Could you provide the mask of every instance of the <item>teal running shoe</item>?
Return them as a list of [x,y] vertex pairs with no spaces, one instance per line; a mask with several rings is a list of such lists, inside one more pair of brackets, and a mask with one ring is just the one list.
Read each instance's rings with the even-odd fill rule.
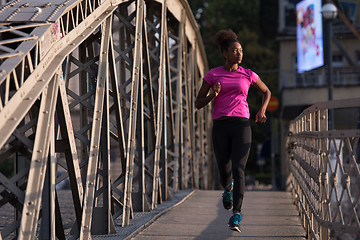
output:
[[228,225],[230,229],[234,231],[241,232],[240,228],[240,224],[242,216],[240,213],[234,213],[229,220]]
[[226,210],[231,210],[233,206],[232,191],[230,191],[228,192],[225,188],[224,191],[222,195],[223,201],[223,205]]

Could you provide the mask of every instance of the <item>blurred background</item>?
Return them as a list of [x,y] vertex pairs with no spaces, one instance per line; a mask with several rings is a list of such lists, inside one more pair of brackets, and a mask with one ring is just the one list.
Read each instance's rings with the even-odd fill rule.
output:
[[[231,29],[237,34],[244,51],[242,66],[254,70],[269,87],[274,97],[271,102],[271,108],[268,112],[269,121],[264,126],[254,122],[254,117],[261,103],[261,96],[255,88],[250,89],[248,98],[252,119],[253,142],[249,160],[247,164],[247,188],[270,188],[273,183],[277,189],[285,189],[288,170],[285,146],[285,139],[288,133],[289,121],[293,119],[305,109],[313,104],[330,100],[360,97],[360,0],[336,0],[332,1],[320,0],[255,0],[251,1],[239,0],[190,0],[189,3],[201,31],[210,68],[225,64],[213,40],[216,32],[222,29]],[[333,126],[337,129],[355,128],[359,128],[359,108],[334,112]],[[322,13],[322,6],[330,2],[336,6],[337,13],[332,19],[326,20]],[[318,61],[311,55],[311,43],[313,45]],[[307,55],[305,60],[298,55],[302,52]],[[301,66],[306,62],[308,66]]]

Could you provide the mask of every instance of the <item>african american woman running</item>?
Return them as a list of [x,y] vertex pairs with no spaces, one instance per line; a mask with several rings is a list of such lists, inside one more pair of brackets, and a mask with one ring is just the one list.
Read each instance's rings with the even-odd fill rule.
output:
[[223,204],[225,209],[229,210],[233,209],[233,214],[229,220],[228,224],[230,229],[240,232],[241,213],[241,209],[244,196],[245,184],[245,168],[249,155],[251,144],[251,129],[249,121],[250,115],[247,99],[248,91],[252,84],[263,94],[262,100],[262,104],[255,118],[255,122],[265,123],[267,119],[265,113],[270,99],[271,93],[267,86],[262,82],[258,75],[249,69],[245,69],[240,66],[243,58],[243,50],[241,45],[238,40],[237,35],[231,30],[221,30],[216,34],[215,39],[225,60],[225,65],[211,69],[204,77],[202,85],[197,95],[195,105],[197,109],[202,108],[213,100],[213,127],[212,131],[213,145],[219,171],[221,184],[224,188],[223,199]]

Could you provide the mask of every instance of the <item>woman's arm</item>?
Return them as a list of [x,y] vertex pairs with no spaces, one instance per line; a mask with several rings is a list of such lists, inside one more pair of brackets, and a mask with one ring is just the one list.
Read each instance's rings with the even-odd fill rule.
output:
[[[218,83],[211,88],[211,87],[206,81],[203,81],[202,85],[199,91],[195,101],[195,107],[198,109],[200,109],[205,106],[210,102],[217,96],[220,91],[221,87],[220,83]],[[208,93],[210,89],[213,89],[212,90],[209,95]]]
[[263,83],[259,77],[258,79],[254,85],[257,89],[261,91],[263,95],[262,98],[262,104],[256,116],[255,120],[256,122],[265,123],[267,118],[266,117],[265,113],[269,102],[270,101],[271,93],[267,86],[266,86],[264,82]]

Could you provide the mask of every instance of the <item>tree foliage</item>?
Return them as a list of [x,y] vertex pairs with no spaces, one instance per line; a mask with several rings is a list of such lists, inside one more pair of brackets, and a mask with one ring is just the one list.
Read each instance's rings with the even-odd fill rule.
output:
[[273,93],[277,93],[277,87],[276,85],[277,79],[272,76],[270,80],[267,76],[262,76],[261,73],[266,74],[277,68],[277,51],[275,42],[277,17],[277,0],[254,0],[250,1],[242,0],[191,0],[189,3],[192,9],[194,15],[198,23],[203,40],[210,68],[223,65],[224,61],[219,50],[214,42],[214,36],[219,30],[226,29],[230,29],[237,33],[238,38],[244,49],[244,57],[241,65],[246,68],[249,68],[258,73],[262,79],[270,86]]
[[217,31],[224,29],[231,29],[236,33],[238,33],[246,27],[255,31],[258,29],[257,19],[258,13],[258,1],[232,0],[218,1],[220,0],[209,0],[207,1],[195,0],[189,2],[200,28],[204,43],[207,52],[209,64],[210,67],[214,67],[222,64],[223,62],[220,54],[216,46],[213,41]]

